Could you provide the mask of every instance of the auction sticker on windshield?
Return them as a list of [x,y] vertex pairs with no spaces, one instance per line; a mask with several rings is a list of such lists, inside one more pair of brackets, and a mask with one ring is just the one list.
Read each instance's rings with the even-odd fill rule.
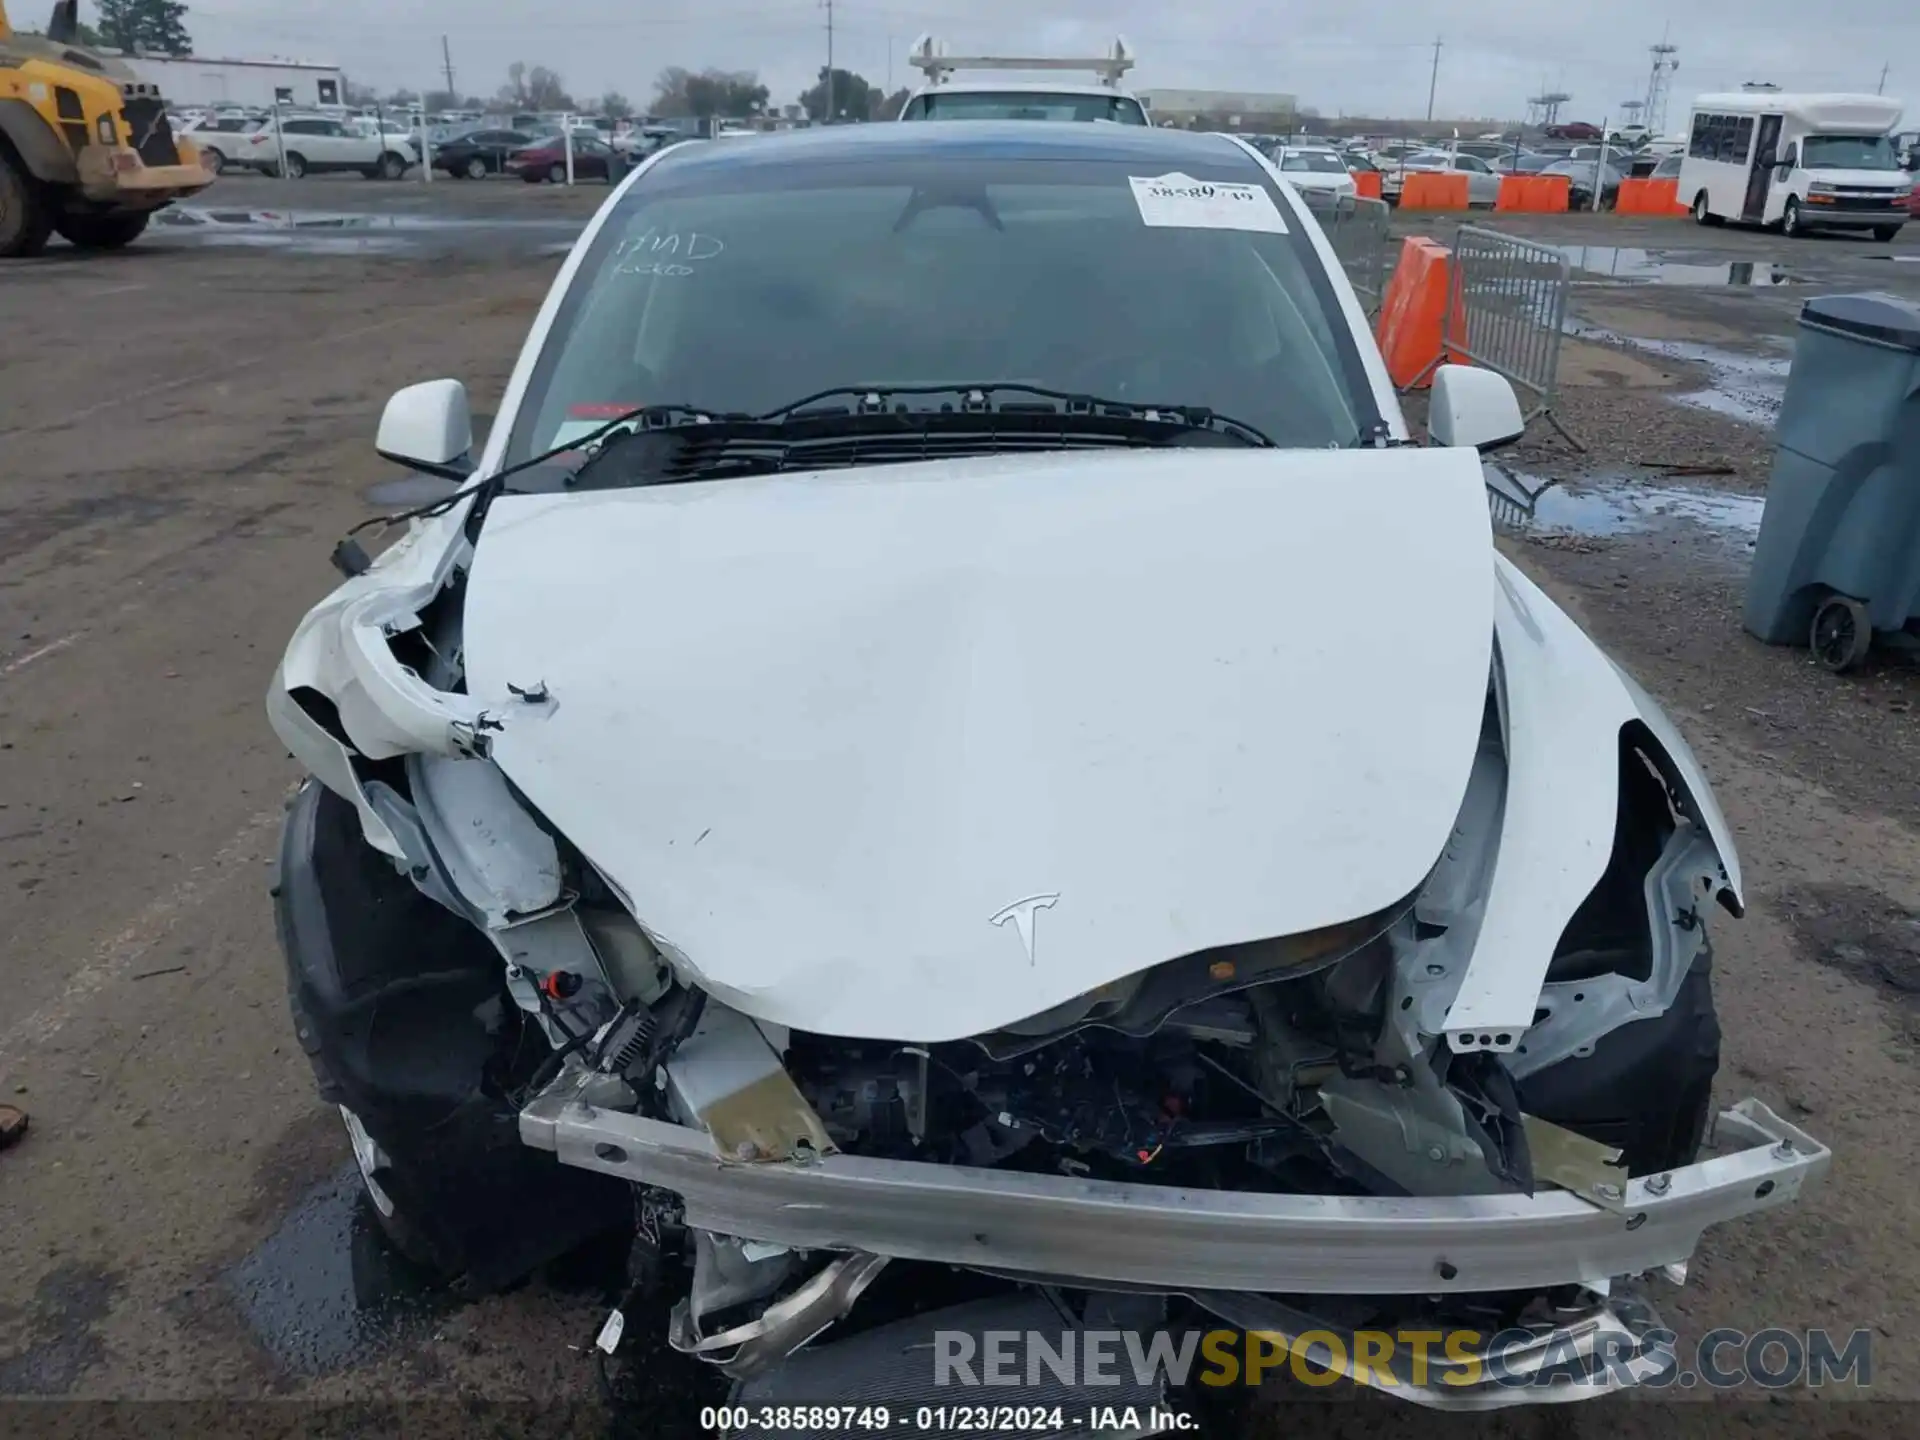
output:
[[1286,234],[1287,227],[1269,192],[1261,185],[1200,181],[1178,172],[1157,177],[1128,177],[1144,225],[1156,227],[1224,229]]

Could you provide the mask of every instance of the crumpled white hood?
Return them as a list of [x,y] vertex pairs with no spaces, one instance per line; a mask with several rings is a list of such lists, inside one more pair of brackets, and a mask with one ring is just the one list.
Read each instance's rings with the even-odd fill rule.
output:
[[1022,1019],[1116,978],[1205,947],[1305,931],[1379,910],[1415,889],[1440,854],[1464,793],[1488,684],[1496,572],[1478,456],[1469,450],[1177,451],[984,459],[564,496],[506,497],[494,504],[478,544],[464,611],[469,690],[484,697],[545,683],[553,704],[515,709],[492,752],[509,777],[629,898],[637,918],[719,998],[762,1019],[820,1033],[929,1042],[972,1035]]

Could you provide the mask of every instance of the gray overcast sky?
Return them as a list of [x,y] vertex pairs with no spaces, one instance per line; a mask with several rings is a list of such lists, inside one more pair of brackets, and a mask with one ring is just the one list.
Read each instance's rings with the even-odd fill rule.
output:
[[[1888,63],[1887,95],[1920,101],[1920,4],[1912,0],[1840,0],[1834,11],[1783,0],[1673,9],[1667,0],[1616,0],[1590,8],[1514,0],[1339,0],[1321,5],[1256,7],[1219,0],[1150,4],[1140,0],[972,0],[835,0],[835,62],[881,83],[916,78],[903,59],[915,35],[931,30],[958,52],[1099,53],[1118,31],[1139,56],[1134,86],[1289,91],[1322,113],[1424,115],[1434,37],[1443,37],[1437,114],[1517,116],[1542,85],[1573,94],[1566,116],[1597,120],[1645,94],[1651,46],[1668,26],[1679,52],[1669,127],[1692,94],[1767,79],[1790,89],[1875,90]],[[332,61],[363,84],[420,89],[439,85],[440,34],[449,35],[459,89],[491,95],[514,59],[553,67],[578,96],[618,89],[643,108],[664,65],[757,70],[778,103],[792,100],[826,60],[825,10],[816,0],[556,0],[537,5],[515,0],[346,0],[296,7],[279,0],[190,0],[189,26],[200,54],[235,58],[290,57]]]

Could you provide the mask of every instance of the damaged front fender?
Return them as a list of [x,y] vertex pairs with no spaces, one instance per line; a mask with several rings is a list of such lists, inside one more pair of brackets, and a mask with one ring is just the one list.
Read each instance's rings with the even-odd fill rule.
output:
[[1619,808],[1621,735],[1630,726],[1642,727],[1641,747],[1665,781],[1675,808],[1698,830],[1704,843],[1685,853],[1710,865],[1706,884],[1734,914],[1742,913],[1740,872],[1730,830],[1695,759],[1658,705],[1590,640],[1567,615],[1505,558],[1498,559],[1497,674],[1507,778],[1499,840],[1471,957],[1459,975],[1442,1027],[1452,1051],[1517,1054],[1528,1035],[1562,930],[1603,877],[1613,849]]
[[393,640],[421,628],[421,615],[448,586],[469,550],[463,531],[465,505],[417,522],[364,573],[347,580],[302,619],[276,672],[267,699],[268,720],[294,757],[328,788],[355,803],[369,844],[395,860],[406,859],[401,841],[368,798],[363,764],[414,754],[472,756],[486,754],[489,734],[502,727],[498,712],[473,697],[431,685],[394,653]]

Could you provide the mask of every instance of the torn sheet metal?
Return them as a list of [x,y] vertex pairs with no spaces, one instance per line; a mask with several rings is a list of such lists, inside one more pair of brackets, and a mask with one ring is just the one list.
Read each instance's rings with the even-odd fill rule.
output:
[[1622,1162],[1622,1152],[1532,1115],[1522,1115],[1535,1176],[1578,1195],[1609,1211],[1624,1212],[1630,1176]]
[[748,1017],[710,1001],[693,1033],[678,1048],[665,1066],[673,1102],[680,1113],[698,1121],[711,1133],[716,1150],[726,1158],[747,1162],[813,1159],[837,1150],[822,1121],[787,1074],[779,1053]]

